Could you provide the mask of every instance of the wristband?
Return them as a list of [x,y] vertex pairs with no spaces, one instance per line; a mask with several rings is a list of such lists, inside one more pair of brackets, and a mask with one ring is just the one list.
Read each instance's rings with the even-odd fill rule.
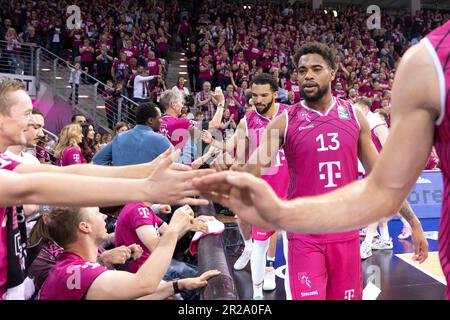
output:
[[176,281],[172,281],[173,289],[174,290],[174,294],[180,293],[181,291],[178,286],[178,280],[174,280]]

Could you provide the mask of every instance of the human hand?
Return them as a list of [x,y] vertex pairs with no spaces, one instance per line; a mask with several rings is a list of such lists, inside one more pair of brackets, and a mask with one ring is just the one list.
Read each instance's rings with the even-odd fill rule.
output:
[[218,270],[210,270],[203,273],[203,274],[198,277],[192,278],[187,278],[179,280],[178,281],[179,288],[182,290],[192,290],[204,287],[208,284],[208,280],[221,274],[222,273]]

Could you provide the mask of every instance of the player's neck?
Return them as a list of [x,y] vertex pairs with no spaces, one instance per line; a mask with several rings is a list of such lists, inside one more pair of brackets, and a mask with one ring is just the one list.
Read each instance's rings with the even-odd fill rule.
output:
[[308,101],[304,100],[304,104],[308,107],[317,111],[322,112],[326,112],[333,102],[333,97],[331,94],[327,94],[320,99],[321,100],[313,101]]

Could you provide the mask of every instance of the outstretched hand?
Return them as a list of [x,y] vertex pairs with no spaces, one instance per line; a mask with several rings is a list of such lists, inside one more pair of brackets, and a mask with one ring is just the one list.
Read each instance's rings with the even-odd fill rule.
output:
[[148,179],[149,186],[152,191],[150,202],[156,202],[169,204],[208,205],[208,200],[192,198],[200,194],[196,188],[192,185],[192,179],[205,176],[214,172],[214,170],[207,169],[199,170],[195,170],[179,171],[172,168],[173,163],[180,156],[180,150],[173,152],[173,147],[171,147],[158,158],[158,161],[155,169]]

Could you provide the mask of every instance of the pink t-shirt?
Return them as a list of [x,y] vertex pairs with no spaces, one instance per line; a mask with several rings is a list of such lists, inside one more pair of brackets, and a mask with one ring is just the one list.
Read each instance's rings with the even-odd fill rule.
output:
[[84,299],[90,287],[97,277],[109,269],[99,264],[86,261],[76,254],[71,252],[62,252],[57,258],[58,262],[51,270],[38,295],[38,300],[80,300]]
[[[3,224],[6,214],[6,208],[0,208],[0,301],[3,295],[6,290],[5,286],[7,281],[7,226]],[[0,152],[0,169],[13,171],[20,163],[15,161],[4,155]]]
[[287,80],[285,85],[285,89],[294,93],[295,99],[295,103],[300,102],[301,99],[300,86],[298,83],[299,82],[292,82],[291,80]]
[[150,208],[143,203],[129,203],[122,210],[117,221],[115,232],[115,245],[118,247],[123,245],[128,246],[133,244],[137,244],[141,246],[143,250],[141,257],[137,260],[132,260],[128,267],[128,271],[135,273],[151,254],[149,250],[140,240],[136,232],[136,229],[144,225],[151,225],[158,231],[159,227],[164,223]]
[[161,122],[160,133],[167,137],[175,148],[179,149],[183,149],[187,143],[189,136],[188,130],[193,127],[198,127],[199,123],[193,120],[185,118],[178,118],[168,115],[163,115],[161,118]]
[[161,63],[160,59],[156,58],[154,59],[148,59],[147,62],[147,66],[149,71],[149,75],[151,76],[154,75],[158,75],[159,73],[159,66]]
[[86,161],[81,152],[79,148],[73,147],[66,147],[62,154],[60,158],[56,160],[56,165],[59,166],[65,166],[77,164],[82,164],[86,163]]

